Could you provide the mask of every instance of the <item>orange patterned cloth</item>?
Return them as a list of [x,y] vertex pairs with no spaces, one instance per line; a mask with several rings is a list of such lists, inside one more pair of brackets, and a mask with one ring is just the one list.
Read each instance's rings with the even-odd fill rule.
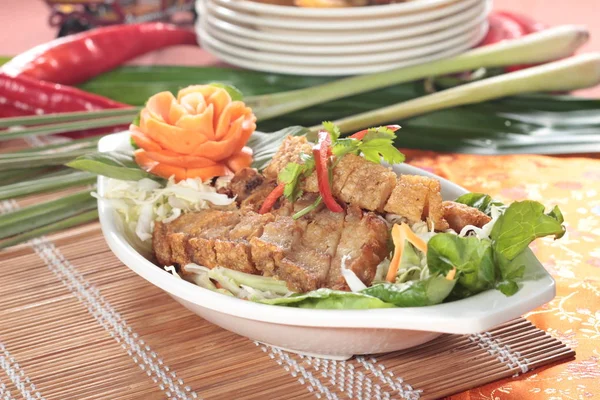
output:
[[591,158],[534,156],[528,155],[504,156],[444,155],[409,150],[405,152],[409,163],[428,170],[459,184],[471,191],[486,193],[502,201],[509,202],[525,199],[537,200],[549,207],[558,205],[564,214],[567,233],[561,240],[555,241],[550,238],[541,239],[533,243],[532,248],[547,270],[553,275],[557,283],[557,297],[548,304],[527,314],[528,319],[575,350],[577,355],[575,360],[534,370],[518,377],[497,382],[453,396],[451,400],[480,399],[500,400],[505,399],[584,399],[600,397],[600,160]]

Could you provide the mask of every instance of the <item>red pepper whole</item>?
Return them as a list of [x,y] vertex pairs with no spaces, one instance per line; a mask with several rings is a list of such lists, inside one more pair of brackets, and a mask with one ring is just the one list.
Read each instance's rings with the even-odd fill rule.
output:
[[[83,91],[79,89],[63,85],[36,80],[25,76],[11,77],[0,72],[0,118],[31,115],[49,114],[66,112],[87,111],[131,107],[131,106],[100,96]],[[81,137],[106,133],[108,128],[98,128],[90,130],[65,134],[70,137]],[[110,132],[126,129],[125,124],[124,126],[109,128]]]
[[313,155],[315,162],[315,167],[317,178],[319,191],[324,203],[329,210],[333,212],[341,212],[344,210],[335,199],[332,194],[331,187],[331,183],[329,177],[329,162],[331,151],[331,138],[329,132],[325,131],[320,131],[318,134],[318,143],[313,148]]
[[259,210],[259,214],[263,214],[267,213],[271,210],[278,199],[283,195],[285,187],[285,183],[281,183],[266,197],[264,202]]
[[[349,137],[351,138],[361,140],[365,137],[369,130],[370,129],[366,129],[355,133],[354,134]],[[400,129],[400,125],[387,125],[386,127],[394,132]]]
[[68,85],[74,85],[85,81],[92,77],[108,71],[132,59],[148,52],[172,45],[193,45],[197,44],[195,32],[160,22],[118,25],[99,28],[57,39],[35,47],[17,56],[1,67],[0,71],[14,77],[23,75],[40,80]]
[[525,31],[522,26],[512,19],[497,13],[492,13],[488,16],[489,28],[488,33],[479,46],[484,46],[506,40],[516,39],[525,35]]

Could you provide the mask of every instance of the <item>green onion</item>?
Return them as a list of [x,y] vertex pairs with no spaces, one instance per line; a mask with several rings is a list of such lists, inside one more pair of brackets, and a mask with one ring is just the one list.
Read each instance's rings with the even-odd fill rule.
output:
[[71,187],[92,184],[97,180],[96,176],[87,172],[75,172],[68,168],[67,173],[63,172],[58,174],[54,174],[38,179],[15,183],[10,185],[0,186],[0,200],[15,198],[39,193],[48,192]]
[[75,139],[62,142],[58,143],[35,147],[30,147],[20,150],[12,152],[11,154],[34,153],[40,153],[53,151],[74,150],[81,148],[95,148],[101,138],[100,136],[95,136],[93,137],[87,137],[79,139]]
[[22,154],[17,157],[12,157],[0,158],[0,171],[4,171],[14,169],[18,169],[32,167],[49,166],[62,165],[78,157],[86,154],[90,152],[89,147],[75,150],[63,152],[47,154],[39,154],[35,153],[31,154]]
[[101,118],[123,116],[127,116],[132,120],[139,112],[141,108],[133,107],[132,108],[103,110],[97,111],[85,111],[50,114],[32,116],[4,118],[0,119],[0,128],[19,126],[40,125],[50,123],[67,122],[88,120]]
[[132,122],[131,116],[127,116],[113,117],[71,122],[46,125],[40,127],[26,128],[18,128],[6,130],[0,132],[0,141],[25,137],[34,135],[38,136],[56,134],[61,134],[88,129],[107,127],[128,124]]
[[91,210],[75,216],[32,230],[15,236],[0,242],[0,249],[6,248],[43,235],[49,234],[97,220],[98,216],[98,210]]
[[299,211],[292,216],[294,220],[298,219],[309,213],[315,209],[320,205],[322,201],[322,197],[318,196],[316,200],[310,205]]
[[54,200],[40,203],[5,214],[0,215],[0,239],[2,239],[44,226],[71,217],[80,213],[86,211],[96,208],[97,202],[95,198],[91,196],[91,190],[89,190],[70,195]]
[[[391,121],[397,122],[403,119],[443,109],[481,102],[522,93],[537,92],[569,91],[589,87],[600,83],[600,53],[589,53],[511,73],[485,79],[410,100],[390,106],[334,121],[343,133],[353,132],[368,127],[382,125]],[[313,132],[322,129],[322,125],[310,128]]]
[[15,169],[4,171],[0,171],[0,181],[3,185],[7,185],[27,180],[34,177],[38,177],[47,173],[51,172],[53,173],[57,171],[57,168],[38,167],[36,168],[27,168]]

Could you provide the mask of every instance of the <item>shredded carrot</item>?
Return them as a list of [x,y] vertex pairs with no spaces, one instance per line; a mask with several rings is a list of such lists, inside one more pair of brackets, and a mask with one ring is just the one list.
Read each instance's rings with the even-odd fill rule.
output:
[[454,280],[457,271],[455,267],[453,269],[448,272],[445,278],[448,280]]
[[426,242],[417,236],[410,228],[407,224],[403,223],[401,225],[395,224],[393,227],[391,232],[394,245],[394,254],[390,264],[386,278],[388,282],[394,282],[399,268],[405,243],[407,240],[420,251],[426,254],[427,252],[427,246]]

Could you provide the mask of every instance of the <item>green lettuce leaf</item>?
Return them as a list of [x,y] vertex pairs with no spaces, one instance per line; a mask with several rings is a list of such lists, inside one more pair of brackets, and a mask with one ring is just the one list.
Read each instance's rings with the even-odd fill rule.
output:
[[441,233],[431,238],[428,243],[427,261],[431,273],[445,275],[455,267],[459,275],[456,293],[459,293],[459,297],[475,294],[494,287],[496,282],[496,270],[493,253],[492,242],[488,240],[481,240],[475,237],[461,237],[448,233]]
[[495,251],[509,261],[513,260],[529,246],[529,244],[537,238],[552,235],[557,239],[561,238],[565,232],[565,228],[562,224],[564,221],[561,211],[556,207],[548,214],[544,214],[545,207],[541,203],[529,200],[519,202],[515,202],[510,205],[503,214],[496,222],[491,232],[490,236],[493,241]]
[[379,299],[366,294],[332,290],[324,288],[316,290],[307,293],[272,299],[264,299],[257,302],[265,304],[293,307],[315,309],[361,309],[390,308],[395,306]]
[[488,215],[491,215],[491,210],[492,206],[502,207],[503,203],[493,200],[489,195],[480,193],[468,193],[461,196],[454,201],[460,203],[476,208],[481,211]]
[[438,304],[445,300],[452,291],[456,283],[456,280],[450,280],[438,275],[439,276],[432,276],[424,280],[416,281],[409,281],[397,284],[387,283],[377,284],[363,290],[361,292],[378,298],[387,303],[391,303],[399,307],[415,307],[428,306]]

